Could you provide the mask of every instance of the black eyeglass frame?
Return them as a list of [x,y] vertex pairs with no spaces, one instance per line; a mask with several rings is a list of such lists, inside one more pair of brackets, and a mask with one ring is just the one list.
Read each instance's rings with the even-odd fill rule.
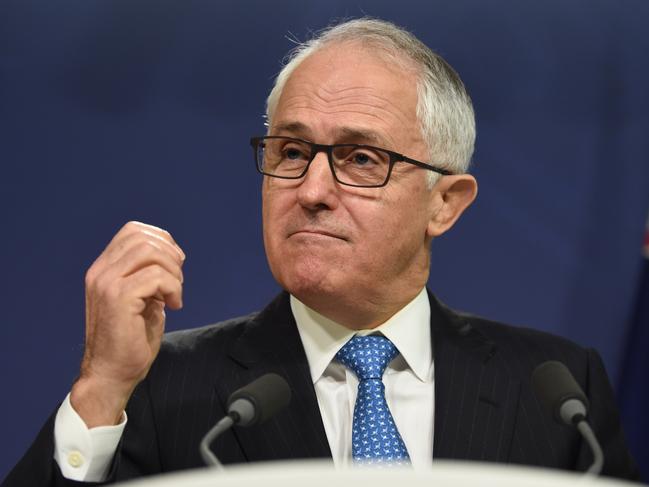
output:
[[[266,176],[284,179],[300,179],[304,177],[316,155],[320,152],[326,152],[329,165],[335,180],[342,185],[364,188],[377,188],[386,186],[389,181],[394,165],[398,162],[404,162],[444,175],[452,175],[453,172],[443,169],[435,167],[431,165],[405,156],[396,152],[390,150],[369,145],[359,144],[335,144],[331,145],[314,143],[298,138],[283,136],[259,136],[250,138],[250,143],[253,149],[255,161],[255,165],[258,172]],[[340,147],[346,147],[381,151],[389,155],[389,166],[385,181],[381,184],[371,185],[360,185],[343,182],[337,177],[333,162],[333,150]],[[265,172],[262,169],[263,161],[258,161],[259,147],[264,141],[270,139],[280,139],[308,144],[311,148],[310,158],[301,174],[296,176],[282,176]]]

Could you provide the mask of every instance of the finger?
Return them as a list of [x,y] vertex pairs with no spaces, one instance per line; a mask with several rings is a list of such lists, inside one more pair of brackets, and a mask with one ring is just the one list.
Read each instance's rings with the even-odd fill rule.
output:
[[119,240],[111,243],[104,252],[104,256],[102,265],[112,265],[135,247],[149,241],[165,252],[181,266],[184,261],[184,255],[178,247],[154,233],[144,230],[140,230],[126,235]]
[[151,265],[140,270],[123,279],[122,286],[122,296],[130,301],[132,300],[136,313],[140,313],[144,312],[150,299],[153,298],[163,301],[170,309],[178,309],[182,308],[182,284],[177,278],[162,267],[157,265]]
[[145,321],[150,325],[146,327],[147,338],[150,344],[151,343],[164,332],[165,317],[165,302],[156,298],[151,298],[146,301],[142,315]]
[[174,242],[169,233],[159,228],[137,222],[129,222],[116,234],[101,255],[95,260],[86,273],[86,285],[91,286],[95,279],[102,274],[117,260],[121,257],[140,241],[145,240],[152,240],[158,242],[162,248],[171,253],[174,259],[180,259],[180,263],[184,262],[185,255],[181,248]]
[[123,255],[106,270],[106,274],[115,278],[121,278],[126,277],[148,266],[157,265],[163,268],[182,283],[184,279],[180,263],[166,252],[164,252],[158,243],[149,240],[145,240],[138,243]]
[[112,239],[108,246],[109,248],[114,243],[118,243],[124,238],[132,234],[145,232],[150,235],[154,235],[168,243],[179,252],[183,259],[185,258],[185,254],[169,232],[161,228],[132,220],[123,226]]

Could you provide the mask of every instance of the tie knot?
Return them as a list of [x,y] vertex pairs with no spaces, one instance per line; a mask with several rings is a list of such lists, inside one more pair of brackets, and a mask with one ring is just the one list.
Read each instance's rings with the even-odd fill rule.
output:
[[360,381],[368,379],[377,379],[381,380],[386,367],[391,360],[398,354],[398,350],[390,340],[380,335],[372,335],[368,336],[355,336],[344,345],[336,355],[337,360],[354,372]]

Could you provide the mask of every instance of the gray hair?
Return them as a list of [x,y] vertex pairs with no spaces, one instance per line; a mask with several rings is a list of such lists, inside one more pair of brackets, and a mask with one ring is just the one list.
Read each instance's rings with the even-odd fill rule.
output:
[[[378,49],[393,60],[416,70],[419,75],[417,90],[418,95],[417,112],[421,132],[429,151],[430,163],[457,173],[467,172],[473,152],[475,137],[475,120],[471,100],[458,74],[442,57],[435,53],[409,32],[389,22],[371,18],[360,18],[329,27],[319,32],[311,39],[294,47],[285,58],[284,64],[266,101],[266,119],[270,125],[284,86],[292,73],[307,57],[326,46],[336,43],[355,42]],[[431,172],[431,186],[436,180],[436,173]]]

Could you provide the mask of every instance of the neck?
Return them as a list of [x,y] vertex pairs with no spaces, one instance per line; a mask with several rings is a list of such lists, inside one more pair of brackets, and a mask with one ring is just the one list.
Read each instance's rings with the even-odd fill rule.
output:
[[360,299],[346,300],[339,297],[332,300],[323,299],[322,296],[312,296],[296,295],[295,297],[310,308],[329,319],[352,330],[361,330],[374,329],[387,321],[416,297],[422,291],[423,283],[420,287],[400,296],[400,299],[394,299],[377,302],[372,299]]
[[[295,297],[310,308],[329,319],[352,330],[363,330],[376,328],[384,323],[416,297],[425,286],[428,279],[430,266],[430,257],[429,246],[426,246],[426,251],[415,257],[416,262],[409,262],[401,273],[393,274],[391,279],[358,280],[350,289],[341,289],[335,286],[327,288],[318,288],[288,289]],[[380,284],[388,281],[392,282],[387,285]],[[400,284],[395,287],[394,283]]]

